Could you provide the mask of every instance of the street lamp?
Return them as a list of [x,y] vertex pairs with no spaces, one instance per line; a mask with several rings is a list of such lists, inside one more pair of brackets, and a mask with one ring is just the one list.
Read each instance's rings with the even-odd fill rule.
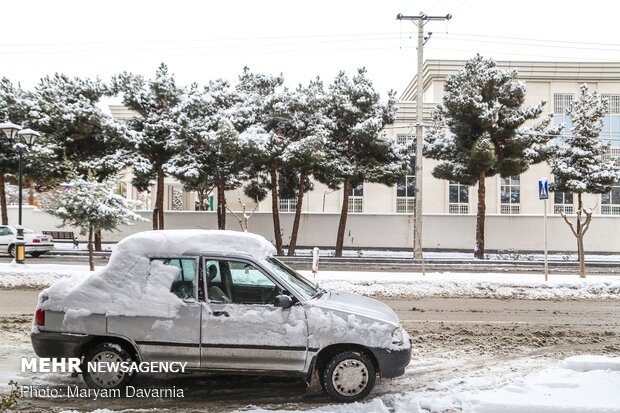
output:
[[25,148],[23,144],[19,142],[20,138],[24,140],[27,148],[31,147],[35,139],[41,136],[41,134],[31,129],[23,129],[19,126],[9,121],[4,123],[0,124],[0,129],[4,132],[11,143],[14,143],[19,155],[18,178],[18,220],[16,250],[15,258],[17,263],[25,263],[25,244],[23,240],[22,214],[23,168],[23,153]]

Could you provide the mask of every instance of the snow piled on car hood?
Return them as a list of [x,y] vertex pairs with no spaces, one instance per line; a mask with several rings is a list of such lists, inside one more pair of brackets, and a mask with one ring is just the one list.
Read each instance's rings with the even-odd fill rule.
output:
[[82,310],[98,314],[134,316],[174,317],[184,302],[170,292],[171,285],[179,271],[176,267],[167,266],[158,261],[151,261],[152,258],[180,257],[186,255],[198,255],[205,252],[222,254],[243,253],[259,258],[264,258],[274,254],[275,248],[266,240],[258,235],[229,231],[187,230],[167,230],[165,231],[149,231],[135,234],[121,241],[112,254],[108,265],[102,269],[91,274],[78,274],[66,280],[58,281],[42,293],[41,308],[55,311]]

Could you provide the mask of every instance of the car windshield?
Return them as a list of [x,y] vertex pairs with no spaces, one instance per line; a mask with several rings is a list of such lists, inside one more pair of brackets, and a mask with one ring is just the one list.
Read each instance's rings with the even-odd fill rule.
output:
[[318,286],[308,279],[299,274],[275,258],[272,257],[265,260],[265,261],[270,269],[283,279],[301,295],[306,299],[309,299],[319,295],[322,291]]
[[28,234],[34,233],[35,232],[31,229],[29,228],[25,228],[24,226],[23,231],[23,233]]

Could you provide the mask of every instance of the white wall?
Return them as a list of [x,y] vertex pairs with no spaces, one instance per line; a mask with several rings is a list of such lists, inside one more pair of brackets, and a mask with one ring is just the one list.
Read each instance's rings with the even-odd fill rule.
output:
[[[413,216],[401,214],[349,214],[344,246],[363,248],[393,248],[404,249],[412,247]],[[543,217],[539,215],[488,215],[486,219],[486,249],[514,249],[524,251],[543,250]],[[424,248],[459,249],[471,250],[474,244],[476,216],[472,215],[430,214],[424,216]],[[334,213],[303,213],[298,241],[299,246],[334,247],[339,219],[339,215]],[[598,215],[594,217],[585,239],[586,250],[590,252],[620,252],[620,217]],[[167,211],[165,215],[166,229],[195,228],[216,229],[216,214],[212,212],[197,212]],[[554,251],[576,251],[576,242],[568,227],[560,216],[548,216],[549,236],[549,250]],[[55,218],[37,209],[24,207],[23,225],[38,230],[56,230],[60,224]],[[271,213],[257,212],[250,218],[250,232],[258,233],[273,241],[273,228]],[[104,234],[104,241],[117,241],[132,233],[151,229],[151,222],[144,222],[131,226],[125,226],[118,232]],[[283,241],[288,244],[294,213],[281,213]],[[238,230],[239,226],[235,217],[229,214],[227,218],[227,229]],[[17,222],[17,208],[9,207],[9,218],[11,225]],[[143,211],[141,215],[150,219],[151,211]]]

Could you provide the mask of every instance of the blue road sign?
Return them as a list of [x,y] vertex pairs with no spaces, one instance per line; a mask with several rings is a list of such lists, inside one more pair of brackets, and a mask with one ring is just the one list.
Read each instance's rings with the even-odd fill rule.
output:
[[538,182],[538,187],[539,199],[541,200],[545,200],[549,198],[548,182],[547,178],[540,178]]

